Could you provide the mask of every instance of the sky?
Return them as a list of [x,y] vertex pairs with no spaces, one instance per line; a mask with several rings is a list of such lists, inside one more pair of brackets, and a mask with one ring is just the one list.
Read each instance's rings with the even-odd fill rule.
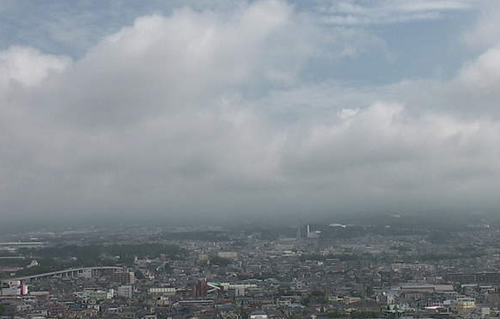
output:
[[234,220],[243,216],[305,216],[381,212],[397,213],[427,211],[498,212],[498,181],[500,177],[500,2],[484,0],[324,0],[298,1],[272,0],[250,1],[228,0],[104,0],[100,1],[80,0],[0,0],[0,217],[2,221],[65,218],[97,218],[107,216],[157,216],[208,219],[215,215]]

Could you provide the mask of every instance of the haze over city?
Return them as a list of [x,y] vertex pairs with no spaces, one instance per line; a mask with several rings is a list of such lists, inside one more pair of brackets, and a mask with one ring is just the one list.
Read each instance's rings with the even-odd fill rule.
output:
[[235,220],[255,215],[299,219],[305,217],[381,213],[457,212],[469,214],[498,212],[498,181],[500,177],[500,3],[496,1],[453,0],[239,1],[61,1],[0,0],[0,223],[97,218],[127,217],[144,219],[162,217],[208,220],[213,217]]
[[500,319],[500,208],[498,198],[500,169],[500,0],[0,0],[0,319]]

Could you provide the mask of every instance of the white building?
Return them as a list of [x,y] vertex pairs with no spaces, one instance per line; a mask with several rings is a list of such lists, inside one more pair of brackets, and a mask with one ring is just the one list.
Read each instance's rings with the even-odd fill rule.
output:
[[121,285],[123,286],[119,286],[117,290],[117,295],[124,298],[131,299],[133,296],[133,286],[131,285]]
[[1,288],[0,295],[3,296],[18,296],[27,295],[28,293],[28,289],[27,285],[23,283],[19,280],[5,280],[1,281]]

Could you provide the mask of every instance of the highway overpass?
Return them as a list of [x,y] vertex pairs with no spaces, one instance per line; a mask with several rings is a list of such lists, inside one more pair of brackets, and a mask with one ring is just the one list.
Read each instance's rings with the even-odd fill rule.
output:
[[97,267],[87,267],[75,268],[45,273],[27,276],[14,278],[9,280],[20,280],[27,281],[37,279],[55,277],[92,277],[98,274],[102,274],[103,272],[110,271],[116,271],[123,270],[123,267],[109,266],[101,266]]

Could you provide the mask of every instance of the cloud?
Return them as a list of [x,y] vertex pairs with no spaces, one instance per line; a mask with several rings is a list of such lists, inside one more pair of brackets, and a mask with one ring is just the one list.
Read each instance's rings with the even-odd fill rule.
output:
[[476,94],[488,94],[497,92],[500,87],[500,48],[493,48],[483,54],[475,61],[461,70],[459,76],[460,83],[469,90],[477,92]]
[[[381,87],[352,88],[332,81],[315,83],[307,81],[303,71],[311,60],[324,58],[322,53],[332,46],[342,52],[343,42],[331,42],[328,33],[308,16],[294,10],[293,6],[281,1],[261,1],[243,5],[232,11],[180,9],[167,16],[153,15],[144,16],[90,48],[82,58],[74,61],[64,57],[44,54],[32,48],[16,47],[0,52],[0,181],[1,217],[52,214],[59,216],[85,216],[89,213],[200,216],[204,214],[229,216],[262,212],[274,214],[395,210],[417,210],[440,207],[467,209],[495,209],[497,193],[500,123],[493,106],[496,102],[498,49],[492,48],[464,66],[452,80],[412,80]],[[404,7],[405,12],[423,11],[420,7]],[[432,4],[451,7],[459,2],[443,2]]]
[[472,29],[465,32],[462,38],[470,46],[483,50],[495,45],[499,44],[498,34],[500,31],[500,26],[497,24],[500,19],[500,3],[497,1],[484,0],[479,2],[480,6],[479,17],[478,21]]
[[401,23],[418,20],[430,20],[443,18],[446,13],[456,11],[470,10],[477,4],[470,0],[421,0],[408,2],[404,1],[391,0],[361,1],[352,0],[350,1],[332,1],[321,4],[318,8],[318,12],[323,13],[323,21],[330,24],[355,26],[356,25],[385,24]]
[[[6,138],[3,151],[4,198],[7,207],[28,211],[63,211],[72,206],[77,210],[122,206],[138,208],[142,205],[154,211],[167,209],[158,205],[188,196],[188,188],[203,196],[204,188],[239,180],[260,181],[273,164],[273,143],[266,131],[270,129],[258,120],[251,110],[233,105],[240,102],[242,93],[252,95],[264,85],[278,87],[293,83],[315,40],[308,24],[292,24],[293,14],[290,6],[278,1],[266,1],[244,7],[229,17],[207,11],[199,13],[189,9],[178,10],[169,17],[156,15],[139,18],[134,24],[110,36],[94,47],[80,60],[73,64],[58,62],[60,58],[40,54],[29,48],[12,48],[1,54],[12,58],[4,63],[8,69],[12,60],[22,60],[32,74],[26,75],[24,68],[12,68],[12,73],[1,73],[5,83],[13,79],[22,79],[19,85],[5,94],[10,96],[6,109],[16,109],[15,114],[2,113],[2,119],[13,124],[3,127]],[[24,204],[17,202],[21,195],[27,200]],[[134,198],[130,203],[125,197]]]
[[347,118],[355,116],[359,111],[359,108],[355,108],[357,109],[342,109],[339,113],[339,117],[343,120],[347,119]]
[[62,71],[70,64],[70,59],[60,56],[45,55],[35,49],[24,47],[18,47],[14,46],[5,51],[0,52],[0,74],[3,74],[0,78],[0,85],[4,90],[11,86],[16,84],[28,87],[37,85],[51,73],[57,73]]

